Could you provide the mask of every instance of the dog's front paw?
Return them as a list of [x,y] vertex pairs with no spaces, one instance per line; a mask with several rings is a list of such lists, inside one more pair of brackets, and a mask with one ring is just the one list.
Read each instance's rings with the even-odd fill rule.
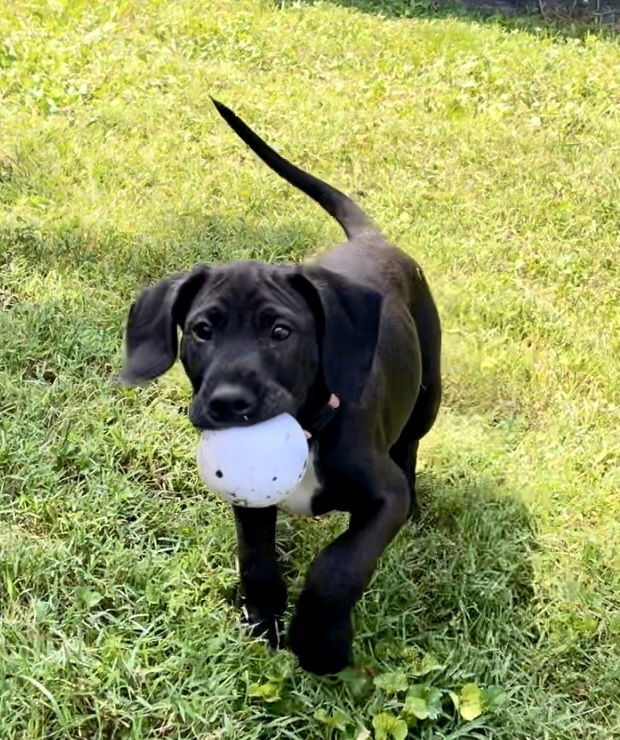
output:
[[289,632],[289,644],[291,649],[296,655],[302,668],[317,675],[334,674],[342,670],[349,665],[351,658],[352,626],[349,613],[339,615],[326,613],[319,610],[298,610],[293,617]]
[[242,622],[247,631],[252,637],[265,639],[268,643],[271,649],[276,650],[281,649],[284,645],[284,632],[283,623],[281,617],[275,615],[262,613],[244,606],[242,610]]

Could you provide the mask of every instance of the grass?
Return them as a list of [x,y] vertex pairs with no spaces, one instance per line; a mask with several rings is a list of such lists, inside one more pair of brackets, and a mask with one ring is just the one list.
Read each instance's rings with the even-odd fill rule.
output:
[[[412,738],[620,738],[620,292],[619,257],[620,51],[616,40],[602,37],[563,38],[538,27],[512,29],[464,18],[390,18],[347,5],[210,0],[0,0],[0,635],[0,738],[339,738],[401,737],[408,722]],[[200,486],[194,463],[195,435],[182,412],[190,391],[178,367],[155,385],[137,391],[114,387],[126,310],[139,286],[197,262],[240,259],[295,260],[340,237],[334,224],[256,160],[214,114],[209,93],[232,105],[285,154],[358,198],[391,238],[422,261],[434,289],[445,327],[445,399],[441,416],[421,450],[423,520],[400,533],[356,612],[356,668],[336,681],[302,673],[286,651],[274,656],[241,633],[234,596],[234,525],[226,506]],[[295,592],[311,556],[346,524],[339,516],[318,520],[280,519],[282,558]],[[422,710],[416,696],[436,708],[426,720]],[[465,699],[456,712],[449,691]]]

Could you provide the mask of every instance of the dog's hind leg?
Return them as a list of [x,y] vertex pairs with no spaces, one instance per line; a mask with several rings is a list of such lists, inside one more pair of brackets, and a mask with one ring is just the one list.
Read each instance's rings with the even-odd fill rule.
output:
[[399,438],[390,450],[390,456],[405,474],[410,489],[411,497],[409,516],[415,519],[419,518],[420,512],[415,489],[417,456],[419,441],[431,428],[435,420],[438,410],[441,392],[439,382],[423,388],[418,397],[414,409]]
[[390,456],[403,472],[407,480],[410,493],[410,504],[408,514],[411,518],[418,519],[420,512],[417,500],[415,487],[416,481],[416,471],[417,453],[419,442],[418,440],[411,440],[404,432],[390,450]]

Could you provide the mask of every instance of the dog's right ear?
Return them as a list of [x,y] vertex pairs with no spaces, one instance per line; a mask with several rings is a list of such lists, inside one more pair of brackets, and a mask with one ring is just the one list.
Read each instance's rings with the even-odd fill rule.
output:
[[125,357],[120,379],[125,385],[137,385],[153,379],[167,371],[176,360],[178,351],[178,327],[182,327],[190,307],[199,290],[206,284],[209,272],[208,267],[200,266],[189,272],[178,274],[163,280],[144,290],[130,308],[127,324],[125,342]]

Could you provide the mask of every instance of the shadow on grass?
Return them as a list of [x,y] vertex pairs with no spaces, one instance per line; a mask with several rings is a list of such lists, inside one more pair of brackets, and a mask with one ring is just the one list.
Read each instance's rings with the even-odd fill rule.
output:
[[405,546],[414,587],[423,593],[423,617],[431,628],[440,623],[452,626],[456,634],[467,635],[472,639],[477,632],[484,643],[488,625],[513,624],[517,614],[523,610],[533,595],[533,570],[531,558],[536,548],[536,533],[534,521],[527,507],[504,482],[471,472],[471,476],[454,479],[447,470],[437,475],[425,474],[421,476],[420,498],[423,514],[421,522],[412,528],[411,539]]
[[296,262],[317,248],[317,235],[297,220],[289,220],[274,227],[258,226],[241,219],[226,219],[206,214],[199,222],[195,221],[177,236],[177,243],[115,232],[91,234],[77,227],[62,226],[43,230],[27,227],[1,229],[0,236],[3,250],[0,256],[0,308],[13,329],[6,346],[11,369],[26,378],[52,383],[57,377],[84,373],[87,369],[111,377],[119,370],[122,335],[129,307],[135,296],[144,286],[200,263],[216,264],[237,260],[255,259],[270,262]]
[[[460,3],[446,0],[365,0],[321,0],[365,13],[380,15],[387,18],[454,18],[475,23],[499,26],[509,31],[522,31],[562,40],[570,38],[582,39],[591,35],[614,38],[618,36],[615,26],[596,23],[593,18],[589,23],[585,17],[581,20],[567,15],[566,20],[543,18],[538,11],[537,4],[531,0],[464,0]],[[292,3],[287,0],[273,0],[278,7],[285,8]],[[296,4],[315,5],[317,0],[296,0]]]
[[[199,263],[217,264],[239,260],[260,260],[271,263],[282,262],[296,262],[316,249],[323,240],[296,218],[271,226],[259,226],[241,218],[224,218],[214,214],[206,214],[199,221],[195,219],[173,239],[144,237],[112,231],[94,234],[77,227],[62,226],[45,230],[28,227],[6,228],[0,232],[3,251],[0,257],[0,268],[7,268],[13,260],[21,260],[42,274],[54,269],[61,275],[81,277],[86,286],[91,282],[95,288],[122,286],[129,281],[137,287]],[[102,273],[106,279],[105,285],[100,282]]]

